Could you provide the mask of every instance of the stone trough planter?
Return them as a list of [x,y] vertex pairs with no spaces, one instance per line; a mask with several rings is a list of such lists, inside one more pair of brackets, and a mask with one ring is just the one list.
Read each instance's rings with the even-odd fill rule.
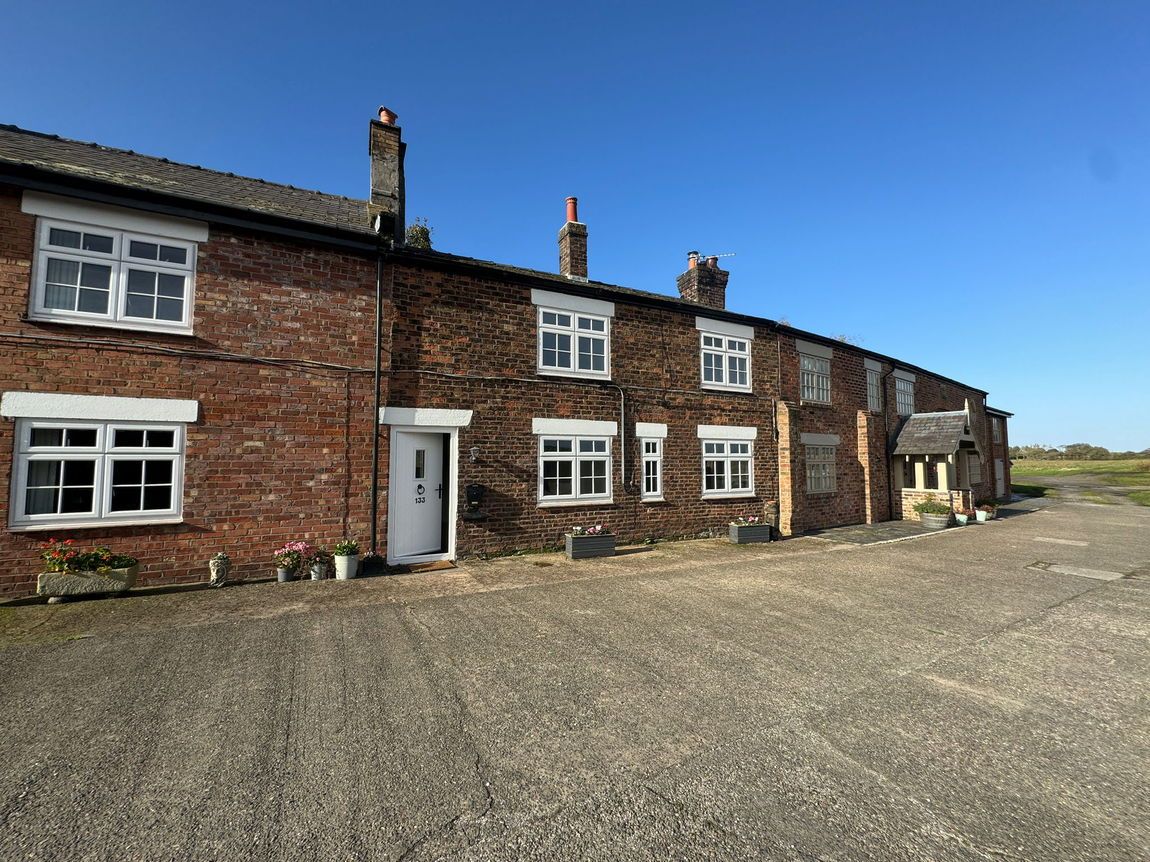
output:
[[615,536],[611,534],[589,535],[577,535],[566,534],[566,554],[571,560],[611,556],[615,556]]
[[735,544],[756,543],[769,542],[773,540],[772,528],[771,524],[757,524],[745,525],[729,524],[729,542]]
[[950,524],[950,514],[945,515],[925,513],[920,513],[920,520],[924,528],[932,530],[939,530],[947,528]]
[[139,570],[139,564],[126,568],[95,571],[57,572],[44,572],[38,575],[37,590],[39,595],[51,597],[66,597],[123,593],[130,589],[135,583]]

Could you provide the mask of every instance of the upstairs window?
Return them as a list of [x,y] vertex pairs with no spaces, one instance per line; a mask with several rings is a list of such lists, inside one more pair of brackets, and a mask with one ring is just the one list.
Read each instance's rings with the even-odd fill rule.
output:
[[802,401],[829,404],[831,400],[831,361],[824,357],[800,354],[800,396]]
[[611,327],[615,304],[609,302],[536,289],[531,292],[537,315],[537,371],[543,374],[609,379],[611,371]]
[[38,220],[36,257],[30,317],[35,319],[152,330],[191,332],[196,244],[188,241],[46,218]]
[[915,412],[915,381],[901,377],[895,377],[896,395],[896,404],[899,415],[908,416]]
[[866,369],[868,409],[872,412],[878,413],[882,411],[883,407],[881,385],[881,372],[870,368]]
[[702,332],[700,336],[701,340],[701,378],[703,387],[733,389],[747,391],[751,390],[750,377],[750,341],[725,335]]
[[1002,443],[1002,434],[1001,421],[999,417],[992,417],[993,443]]

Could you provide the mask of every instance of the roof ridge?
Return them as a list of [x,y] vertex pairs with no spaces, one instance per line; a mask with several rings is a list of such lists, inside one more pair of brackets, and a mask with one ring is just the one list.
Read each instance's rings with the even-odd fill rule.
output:
[[95,142],[69,138],[59,135],[27,129],[11,124],[0,123],[0,130],[6,130],[22,134],[84,146],[100,150],[128,155],[139,158],[196,170],[212,174],[256,182],[267,185],[358,203],[366,203],[365,199],[345,196],[319,190],[300,187],[278,182],[210,168],[200,165],[177,161],[163,157],[150,155],[123,148],[113,147]]

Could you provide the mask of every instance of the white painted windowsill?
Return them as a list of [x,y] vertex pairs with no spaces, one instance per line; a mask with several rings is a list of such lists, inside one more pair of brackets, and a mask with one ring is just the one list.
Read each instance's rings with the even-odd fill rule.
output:
[[16,525],[9,525],[8,532],[36,532],[55,531],[75,529],[108,529],[122,527],[181,524],[186,522],[181,517],[174,518],[137,520],[94,520],[84,521],[44,523]]
[[594,499],[572,500],[542,500],[537,502],[537,508],[560,508],[583,507],[610,505],[614,503],[613,499]]

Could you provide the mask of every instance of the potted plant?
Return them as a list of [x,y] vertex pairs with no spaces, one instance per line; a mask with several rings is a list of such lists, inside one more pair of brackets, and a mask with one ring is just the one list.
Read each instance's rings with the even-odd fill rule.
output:
[[355,540],[345,539],[336,543],[334,547],[335,578],[341,580],[352,579],[356,577],[359,560],[359,545]]
[[955,521],[958,526],[963,526],[975,518],[975,511],[970,509],[961,509],[954,512]]
[[37,592],[41,595],[57,598],[68,596],[119,593],[125,592],[133,586],[139,571],[139,561],[134,557],[114,553],[106,547],[98,547],[88,551],[79,551],[72,540],[50,539],[40,545],[46,570],[38,575]]
[[373,551],[361,556],[358,573],[367,576],[377,575],[383,573],[386,568],[386,560],[382,555]]
[[210,578],[209,585],[215,587],[220,587],[224,586],[230,573],[231,563],[230,557],[225,552],[218,552],[213,555],[209,561]]
[[595,525],[586,527],[574,526],[565,537],[566,542],[565,547],[568,558],[573,560],[609,556],[613,556],[615,552],[615,537],[605,525]]
[[310,553],[307,558],[307,562],[309,567],[311,580],[322,580],[327,577],[331,566],[332,559],[332,555],[321,547],[312,547]]
[[772,542],[772,527],[757,516],[750,515],[739,517],[729,523],[729,541],[734,544]]
[[301,540],[296,542],[289,542],[275,552],[274,557],[278,582],[289,582],[297,579],[299,569],[303,564],[306,555],[310,554],[311,546]]
[[928,529],[939,530],[948,527],[950,523],[951,509],[949,505],[938,500],[932,495],[928,495],[926,499],[914,505],[914,511],[919,514],[922,525]]
[[985,502],[979,505],[976,510],[976,517],[978,522],[983,523],[994,518],[996,513],[996,507],[993,503]]

